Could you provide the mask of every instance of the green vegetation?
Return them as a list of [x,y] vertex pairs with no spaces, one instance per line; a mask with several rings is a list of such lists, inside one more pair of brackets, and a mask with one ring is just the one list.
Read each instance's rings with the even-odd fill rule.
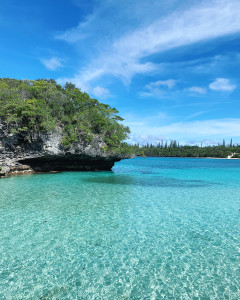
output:
[[75,142],[80,139],[89,142],[97,135],[101,136],[106,145],[105,151],[116,152],[125,147],[121,142],[126,139],[129,132],[129,128],[122,125],[118,122],[124,120],[118,114],[117,110],[92,98],[86,93],[77,88],[72,83],[68,83],[63,87],[51,79],[25,80],[20,80],[4,78],[0,80],[0,119],[9,125],[13,133],[22,133],[29,134],[32,132],[47,132],[56,130],[58,128],[62,129],[63,135],[62,146],[68,148]]
[[55,82],[53,79],[23,80],[19,80],[6,78],[0,79],[0,120],[8,124],[11,129],[12,133],[21,133],[26,137],[32,133],[41,132],[51,132],[60,128],[63,134],[62,146],[67,149],[75,142],[79,140],[90,142],[96,134],[100,136],[107,146],[102,147],[102,151],[109,153],[130,155],[134,153],[140,156],[175,157],[212,157],[225,158],[230,155],[234,154],[232,158],[240,158],[240,146],[234,146],[232,140],[227,146],[223,140],[223,145],[202,147],[196,146],[180,146],[175,140],[165,144],[138,146],[140,145],[129,145],[123,142],[126,139],[130,129],[118,123],[123,120],[118,114],[117,110],[92,98],[86,93],[77,88],[72,83],[68,83],[63,87]]
[[135,145],[131,146],[133,152],[140,156],[147,155],[145,156],[162,157],[206,157],[227,158],[230,154],[234,158],[240,158],[240,145],[234,146],[231,140],[229,145],[225,145],[225,140],[222,145],[201,147],[199,146],[188,146],[190,145],[180,146],[176,141],[172,141],[169,143],[160,143],[157,145],[148,144],[144,146]]
[[0,171],[2,171],[2,167],[0,165]]

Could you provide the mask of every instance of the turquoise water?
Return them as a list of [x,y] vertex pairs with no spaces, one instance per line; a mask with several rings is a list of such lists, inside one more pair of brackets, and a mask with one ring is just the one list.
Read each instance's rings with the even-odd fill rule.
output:
[[187,159],[179,158],[137,158],[117,163],[112,172],[69,172],[54,174],[43,174],[9,177],[0,180],[0,299],[235,299],[240,299],[240,160]]

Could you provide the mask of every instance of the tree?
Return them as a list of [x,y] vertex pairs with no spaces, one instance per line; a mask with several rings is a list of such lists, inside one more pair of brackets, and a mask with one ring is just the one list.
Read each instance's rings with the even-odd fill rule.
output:
[[121,145],[121,142],[125,140],[130,132],[129,128],[120,123],[123,119],[118,115],[118,111],[106,104],[101,103],[97,100],[92,98],[86,93],[81,92],[74,84],[67,82],[64,88],[59,85],[53,79],[20,80],[4,78],[0,80],[0,118],[10,126],[13,132],[17,133],[24,132],[29,133],[37,131],[47,132],[56,130],[57,128],[61,128],[63,135],[62,143],[64,147],[70,147],[72,143],[80,139],[87,142],[91,141],[95,135],[99,135],[102,139],[112,151]]

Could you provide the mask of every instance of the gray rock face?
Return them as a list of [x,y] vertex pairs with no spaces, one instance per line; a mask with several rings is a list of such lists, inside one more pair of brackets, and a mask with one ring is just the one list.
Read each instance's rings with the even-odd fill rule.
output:
[[106,145],[99,136],[95,136],[93,140],[88,144],[83,141],[79,141],[72,144],[71,148],[67,150],[63,148],[61,144],[62,137],[61,128],[52,133],[44,133],[38,132],[31,134],[13,134],[7,124],[0,123],[0,166],[3,170],[0,170],[0,176],[4,176],[8,174],[19,174],[35,172],[64,171],[80,171],[111,170],[115,162],[119,161],[124,158],[130,158],[126,156],[119,156],[109,155],[104,151]]

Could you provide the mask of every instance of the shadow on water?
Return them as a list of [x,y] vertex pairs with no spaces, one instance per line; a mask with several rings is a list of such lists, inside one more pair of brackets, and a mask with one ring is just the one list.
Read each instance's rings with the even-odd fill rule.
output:
[[132,185],[136,186],[157,187],[186,187],[191,188],[211,186],[212,184],[206,181],[200,180],[183,180],[171,178],[166,178],[159,176],[142,176],[119,174],[110,174],[103,176],[99,177],[95,177],[85,178],[84,181],[88,182],[101,184],[120,185]]

